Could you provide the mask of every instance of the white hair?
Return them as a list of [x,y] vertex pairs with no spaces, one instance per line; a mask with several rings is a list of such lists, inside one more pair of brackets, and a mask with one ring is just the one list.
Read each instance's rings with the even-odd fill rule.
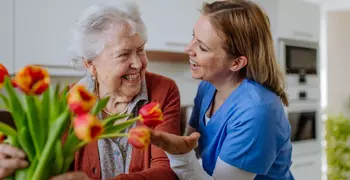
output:
[[109,36],[114,35],[108,32],[110,31],[114,31],[116,26],[123,27],[127,27],[130,31],[131,35],[135,33],[139,33],[142,39],[146,42],[147,40],[146,28],[141,18],[141,14],[138,6],[134,3],[123,3],[118,6],[102,5],[93,5],[88,8],[82,13],[80,17],[77,21],[75,26],[72,30],[72,37],[68,51],[68,57],[73,65],[76,67],[83,64],[82,61],[83,59],[87,60],[91,60],[98,55],[102,51],[104,47],[107,42]]

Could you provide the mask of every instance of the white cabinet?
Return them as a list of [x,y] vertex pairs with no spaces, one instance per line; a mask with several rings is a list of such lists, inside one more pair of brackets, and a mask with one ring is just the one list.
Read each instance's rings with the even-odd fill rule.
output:
[[302,1],[300,0],[280,0],[278,10],[278,29],[277,33],[279,37],[292,39],[296,39],[314,41],[318,41],[320,34],[320,5]]
[[14,43],[14,38],[13,34],[14,26],[13,22],[14,2],[13,0],[1,0],[0,3],[0,20],[1,24],[0,33],[0,63],[4,64],[8,70],[11,74],[14,72],[14,48],[13,50]]
[[293,175],[296,180],[321,180],[322,173],[321,168],[321,155],[318,153],[314,154],[311,154],[303,156],[293,158],[293,163],[291,167],[291,171]]
[[[15,44],[16,54],[15,58],[16,62],[15,69],[18,69],[23,66],[29,64],[36,64],[48,67],[51,74],[60,75],[81,75],[83,72],[73,70],[69,61],[66,56],[66,52],[69,42],[70,29],[81,12],[89,6],[95,3],[117,5],[121,1],[109,0],[99,0],[98,2],[93,0],[62,0],[58,1],[36,0],[16,0],[15,3]],[[146,49],[151,50],[171,51],[184,52],[185,47],[192,37],[192,29],[194,24],[199,16],[199,10],[202,0],[172,0],[168,1],[160,0],[151,0],[147,1],[141,0],[133,0],[139,4],[143,19],[148,29],[148,34],[149,40],[146,45]],[[0,6],[2,13],[12,10],[11,0],[2,0]],[[5,49],[6,54],[6,59],[12,59],[10,55],[11,50]],[[10,28],[6,31],[12,32],[11,20],[5,28]],[[2,32],[5,29],[1,28]],[[8,36],[3,37],[8,39]]]
[[203,0],[167,0],[169,1],[161,0],[148,0],[150,1],[139,0],[138,2],[140,6],[142,17],[146,25],[148,33],[148,42],[145,49],[152,50],[160,50],[167,51],[184,52],[185,48],[192,38],[193,28],[200,14],[199,10],[200,10]]

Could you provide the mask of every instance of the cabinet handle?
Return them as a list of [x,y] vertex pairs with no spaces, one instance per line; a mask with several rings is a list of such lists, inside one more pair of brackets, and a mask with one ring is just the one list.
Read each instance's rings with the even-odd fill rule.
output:
[[294,168],[301,168],[302,167],[314,165],[316,163],[313,161],[308,161],[310,162],[299,163],[294,165]]
[[36,66],[40,66],[45,68],[54,69],[71,69],[75,70],[76,68],[73,67],[68,65],[53,65],[39,64],[33,64]]
[[173,42],[166,42],[167,47],[168,46],[179,47],[185,47],[189,44],[185,43]]

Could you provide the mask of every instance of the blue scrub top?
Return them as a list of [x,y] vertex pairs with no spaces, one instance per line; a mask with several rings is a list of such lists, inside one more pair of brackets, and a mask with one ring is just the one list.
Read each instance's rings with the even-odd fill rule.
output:
[[290,171],[292,150],[292,146],[290,138],[291,132],[291,128],[280,99],[277,95],[263,86],[251,80],[245,79],[230,95],[216,112],[212,116],[208,124],[205,124],[205,115],[210,106],[217,89],[211,84],[204,81],[200,83],[197,94],[194,101],[194,107],[190,121],[190,125],[198,131],[201,135],[199,142],[199,147],[204,170],[210,175],[213,173],[218,157],[228,164],[243,170],[256,174],[255,180],[292,180],[294,179]]

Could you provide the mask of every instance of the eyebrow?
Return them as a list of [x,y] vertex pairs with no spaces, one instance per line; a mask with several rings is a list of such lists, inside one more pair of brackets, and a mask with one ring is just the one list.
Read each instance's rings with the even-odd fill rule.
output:
[[[133,49],[127,48],[122,48],[124,49],[117,50],[116,53],[126,51],[130,51]],[[146,43],[144,42],[141,46],[137,47],[137,50],[141,49]]]

